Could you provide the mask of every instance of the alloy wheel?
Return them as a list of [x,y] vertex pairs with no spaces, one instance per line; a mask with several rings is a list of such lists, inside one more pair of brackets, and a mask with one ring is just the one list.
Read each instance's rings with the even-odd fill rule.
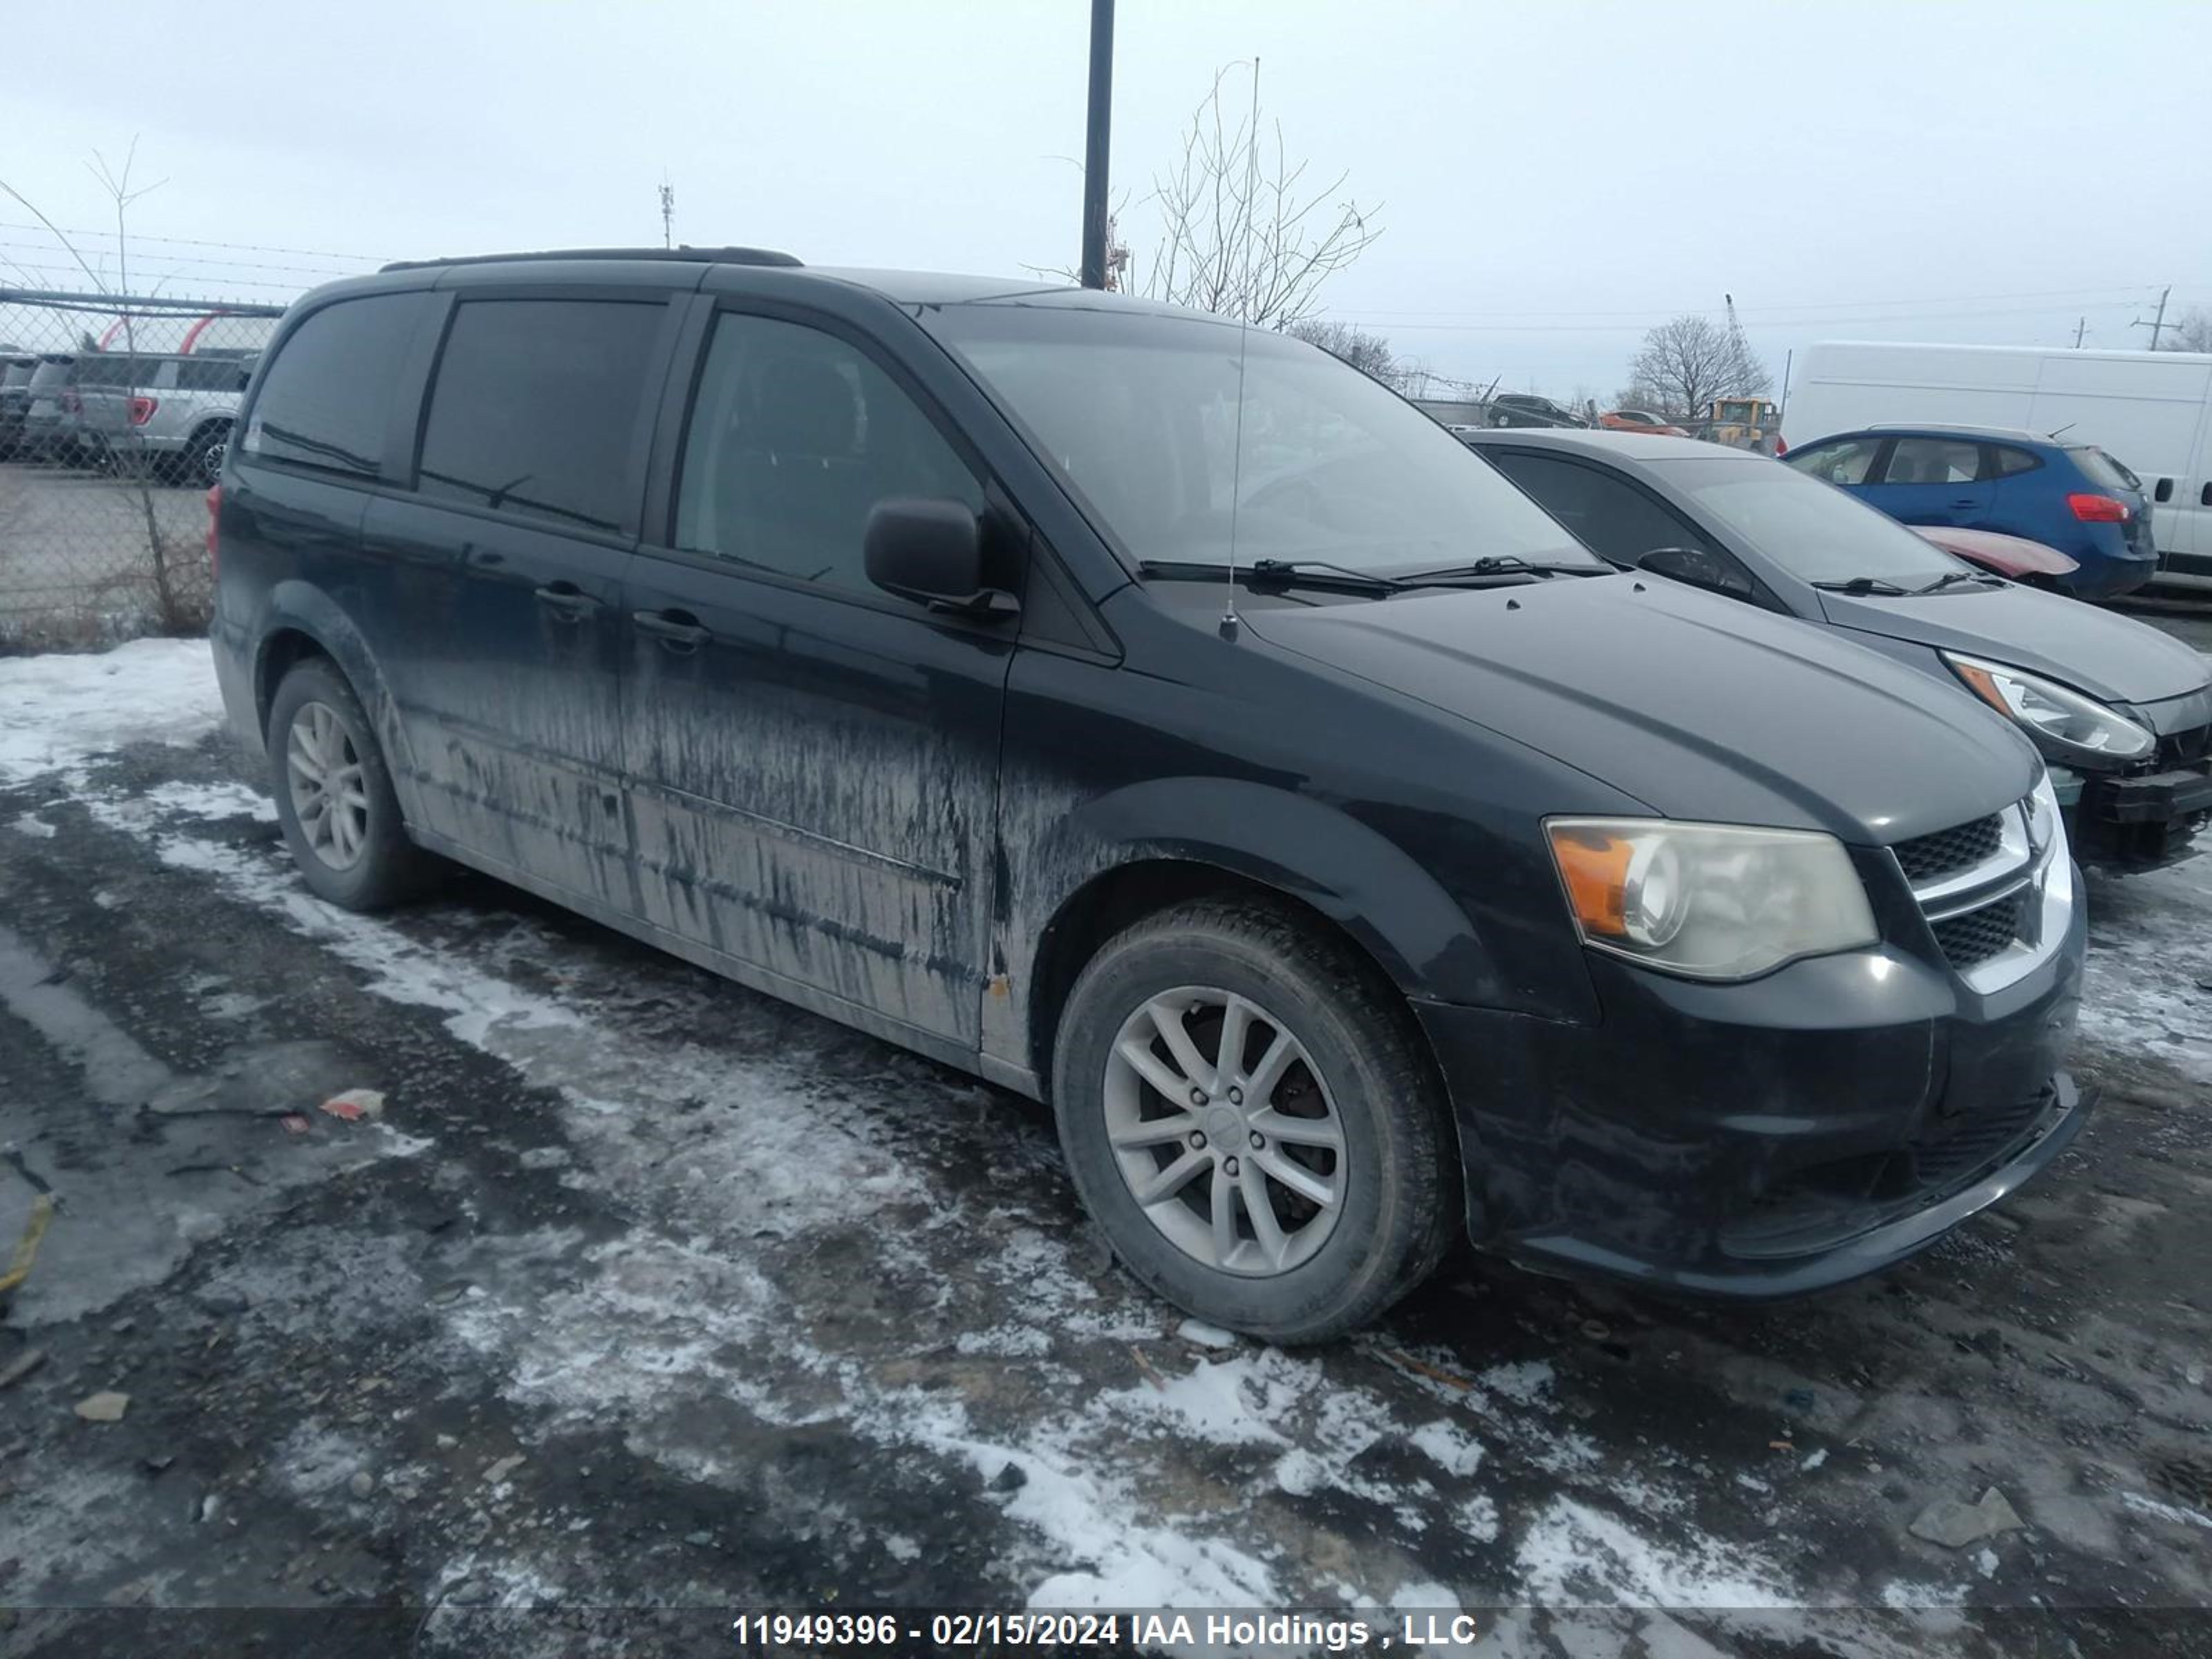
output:
[[1344,1206],[1347,1167],[1343,1122],[1306,1048],[1285,1024],[1249,997],[1213,988],[1186,986],[1152,997],[1125,1019],[1109,1054],[1103,1091],[1106,1126],[1120,1173],[1147,1219],[1179,1249],[1207,1266],[1244,1277],[1269,1277],[1290,1272],[1310,1259],[1331,1234]]
[[368,836],[368,794],[362,762],[351,738],[335,711],[322,702],[303,702],[293,717],[288,737],[286,756],[290,800],[302,835],[316,858],[332,869],[349,869],[361,858]]

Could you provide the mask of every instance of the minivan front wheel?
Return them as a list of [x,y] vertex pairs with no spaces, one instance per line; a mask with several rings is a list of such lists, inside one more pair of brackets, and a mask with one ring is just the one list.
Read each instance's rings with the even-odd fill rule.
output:
[[1286,909],[1265,901],[1209,901],[1182,906],[1139,923],[1109,943],[1079,975],[1062,1018],[1053,1092],[1064,1150],[1079,1193],[1133,1275],[1199,1318],[1276,1340],[1311,1342],[1373,1319],[1432,1270],[1451,1237],[1460,1189],[1447,1112],[1402,1004],[1366,963]]
[[287,672],[271,703],[266,746],[274,771],[278,817],[286,842],[307,884],[321,897],[346,908],[366,910],[387,906],[419,890],[433,863],[407,836],[386,763],[364,709],[340,672],[325,659],[310,658]]

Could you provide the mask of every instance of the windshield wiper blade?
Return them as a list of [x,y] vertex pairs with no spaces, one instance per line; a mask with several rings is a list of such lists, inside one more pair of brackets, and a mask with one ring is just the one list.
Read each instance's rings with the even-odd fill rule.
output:
[[1380,595],[1413,585],[1396,578],[1319,561],[1265,558],[1232,567],[1224,562],[1149,560],[1139,562],[1139,569],[1143,575],[1182,580],[1224,580],[1233,575],[1243,580],[1283,586],[1295,580],[1302,584]]
[[1947,573],[1928,585],[1911,590],[1913,595],[1934,593],[1955,584],[1970,582],[1978,585],[2002,584],[2002,579],[1988,573],[1980,571],[1959,570]]
[[1817,580],[1809,584],[1815,589],[1837,592],[1851,595],[1905,596],[1909,591],[1884,579],[1857,575],[1846,580]]
[[1613,567],[1607,563],[1531,561],[1515,555],[1487,555],[1463,565],[1407,573],[1398,580],[1406,586],[1443,585],[1495,576],[1528,574],[1548,576],[1555,574],[1591,575],[1613,574]]
[[1247,568],[1254,577],[1279,580],[1293,578],[1324,578],[1332,581],[1355,585],[1378,592],[1394,591],[1410,586],[1406,580],[1374,572],[1362,571],[1322,560],[1262,558],[1252,562]]

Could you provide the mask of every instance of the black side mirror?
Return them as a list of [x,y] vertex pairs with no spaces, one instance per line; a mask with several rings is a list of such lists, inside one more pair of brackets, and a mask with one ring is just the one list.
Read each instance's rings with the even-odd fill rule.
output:
[[925,498],[894,498],[879,501],[871,511],[865,527],[863,546],[865,568],[871,581],[882,589],[938,611],[993,619],[1017,615],[1019,606],[1012,594],[983,584],[981,524],[975,513],[957,501]]
[[1685,584],[1739,599],[1751,599],[1754,592],[1749,580],[1724,556],[1704,549],[1675,546],[1651,550],[1641,555],[1636,562],[1641,568]]

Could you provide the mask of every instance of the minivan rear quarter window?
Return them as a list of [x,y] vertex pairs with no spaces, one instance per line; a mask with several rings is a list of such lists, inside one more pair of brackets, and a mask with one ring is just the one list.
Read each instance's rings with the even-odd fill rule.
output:
[[374,478],[382,467],[392,392],[427,294],[398,294],[337,301],[310,314],[285,338],[257,397],[242,449],[251,456]]
[[434,379],[417,484],[422,495],[603,532],[618,529],[626,517],[634,438],[647,377],[658,365],[655,340],[666,313],[665,303],[582,300],[488,300],[458,306]]

